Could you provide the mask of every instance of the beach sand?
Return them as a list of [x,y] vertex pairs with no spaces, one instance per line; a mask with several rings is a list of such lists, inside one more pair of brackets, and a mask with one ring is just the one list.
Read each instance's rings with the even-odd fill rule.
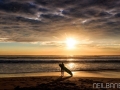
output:
[[[105,77],[94,76],[92,77],[87,77],[75,76],[71,77],[68,75],[63,76],[65,77],[60,77],[60,74],[57,72],[56,74],[52,72],[53,76],[51,76],[48,72],[48,75],[43,74],[45,73],[39,75],[38,73],[38,75],[34,75],[34,74],[30,76],[29,75],[23,76],[19,76],[13,77],[15,76],[8,77],[4,76],[6,77],[1,77],[0,80],[0,90],[118,90],[120,89],[120,78],[107,78],[107,76]],[[113,87],[108,86],[107,88],[106,85],[107,84],[111,85],[109,84],[111,83],[115,84],[116,82],[115,89],[113,89]],[[58,76],[56,75],[59,74]],[[119,86],[117,86],[118,84]]]

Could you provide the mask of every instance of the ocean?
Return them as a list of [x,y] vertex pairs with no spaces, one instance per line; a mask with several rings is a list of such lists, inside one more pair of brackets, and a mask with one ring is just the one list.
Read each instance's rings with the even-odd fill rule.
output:
[[120,56],[118,55],[112,55],[110,56],[103,55],[99,56],[0,56],[0,74],[12,74],[27,73],[31,73],[48,72],[59,72],[60,70],[59,64],[62,62],[64,63],[66,67],[70,69],[72,71],[120,71]]

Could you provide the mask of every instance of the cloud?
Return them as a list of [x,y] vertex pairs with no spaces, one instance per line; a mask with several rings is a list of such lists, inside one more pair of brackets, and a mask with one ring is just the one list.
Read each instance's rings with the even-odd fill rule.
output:
[[8,40],[8,38],[0,38],[0,42],[4,42]]
[[118,0],[18,0],[0,0],[0,38],[9,38],[6,40],[10,41],[23,42],[30,42],[49,41],[54,40],[53,36],[58,36],[59,38],[59,34],[68,33],[74,34],[78,36],[80,37],[78,38],[88,38],[91,40],[95,41],[100,42],[104,39],[105,39],[109,40],[110,38],[112,43],[114,39],[118,41],[119,43],[120,33],[120,25],[119,27],[120,22],[119,19],[120,15],[119,10],[120,12],[119,6],[120,8],[120,1]]
[[34,10],[36,9],[36,6],[32,4],[28,3],[24,3],[23,5],[23,3],[15,2],[7,2],[9,3],[5,2],[1,2],[0,5],[0,10],[2,10],[9,13],[9,12],[16,13],[25,13],[34,14]]
[[39,10],[37,11],[44,12],[48,12],[49,10],[45,8],[39,8]]

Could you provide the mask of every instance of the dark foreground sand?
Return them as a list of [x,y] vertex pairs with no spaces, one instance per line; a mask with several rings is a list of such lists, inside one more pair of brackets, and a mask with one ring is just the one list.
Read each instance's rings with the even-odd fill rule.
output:
[[[120,85],[119,82],[120,84],[120,78],[102,78],[92,77],[94,78],[86,77],[73,77],[65,76],[67,77],[51,76],[41,76],[37,77],[33,76],[35,77],[13,77],[7,78],[9,77],[4,78],[0,78],[0,90],[120,90],[120,86],[118,88],[116,85],[115,89],[111,88],[105,88],[106,83],[118,83]],[[96,83],[100,84],[99,85],[98,88],[96,87],[93,88],[93,84]],[[104,86],[101,85],[104,84]]]

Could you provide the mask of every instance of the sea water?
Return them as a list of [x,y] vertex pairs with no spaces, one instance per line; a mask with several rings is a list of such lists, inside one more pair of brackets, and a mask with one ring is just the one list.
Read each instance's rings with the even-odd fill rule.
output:
[[59,63],[63,62],[66,67],[72,71],[120,71],[120,56],[0,56],[0,74],[8,74],[25,73],[31,73],[48,72],[59,72],[60,70]]

